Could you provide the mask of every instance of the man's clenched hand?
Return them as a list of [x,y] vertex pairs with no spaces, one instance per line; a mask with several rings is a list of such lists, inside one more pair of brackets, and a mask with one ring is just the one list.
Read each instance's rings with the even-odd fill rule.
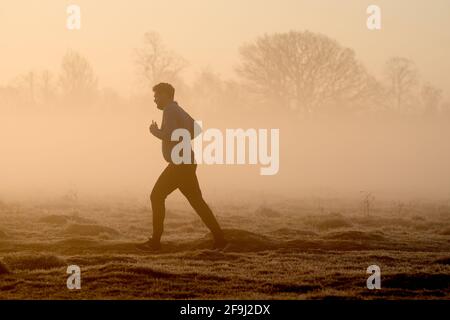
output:
[[156,122],[152,120],[152,123],[149,128],[150,132],[155,136],[159,133],[159,129],[157,124]]

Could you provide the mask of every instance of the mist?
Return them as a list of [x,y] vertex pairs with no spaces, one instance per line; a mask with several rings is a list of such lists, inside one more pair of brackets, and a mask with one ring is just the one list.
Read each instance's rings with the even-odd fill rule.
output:
[[[258,15],[256,27],[243,28],[245,37],[233,38],[234,30],[223,31],[224,53],[234,53],[231,60],[209,48],[202,49],[207,38],[219,41],[200,26],[201,22],[188,26],[189,31],[197,30],[200,38],[189,42],[174,35],[172,28],[149,28],[140,17],[121,31],[124,38],[112,36],[114,32],[100,31],[106,36],[104,42],[111,52],[98,51],[95,39],[100,30],[87,20],[79,32],[55,28],[55,37],[65,41],[43,47],[35,41],[26,44],[27,49],[40,48],[35,53],[22,51],[14,58],[18,38],[8,35],[11,45],[5,52],[3,80],[0,84],[0,135],[1,139],[0,198],[58,197],[75,190],[80,196],[128,197],[146,200],[154,182],[165,165],[161,152],[160,142],[149,134],[148,127],[153,119],[160,124],[162,114],[154,105],[151,87],[160,81],[171,82],[176,88],[176,100],[197,120],[202,121],[204,128],[235,129],[280,129],[280,170],[275,176],[260,176],[260,165],[201,165],[198,174],[208,196],[218,199],[252,196],[266,199],[271,197],[346,196],[358,197],[368,192],[387,198],[412,197],[448,199],[450,192],[450,148],[448,143],[450,114],[447,96],[448,81],[434,66],[424,62],[422,55],[411,54],[412,46],[393,52],[389,45],[394,37],[382,30],[386,38],[372,55],[363,48],[369,40],[360,34],[350,38],[351,31],[334,32],[331,20],[314,30],[315,22],[307,28],[297,25],[284,28],[282,23],[271,22],[264,27],[264,14],[250,6],[243,9]],[[314,38],[353,54],[344,61],[336,61],[336,65],[348,64],[351,80],[358,79],[359,83],[347,82],[365,95],[356,102],[342,89],[333,89],[327,101],[320,99],[321,93],[292,78],[297,88],[265,86],[252,80],[252,53],[261,49],[256,42],[289,39],[304,41]],[[389,72],[397,72],[401,66],[407,69],[414,81],[402,97],[390,87]],[[33,4],[48,28],[56,25],[57,10],[65,6],[59,5],[49,11],[47,7]],[[146,65],[149,55],[155,54],[155,47],[169,63],[166,69],[155,66],[150,74]],[[82,1],[83,20],[95,17],[100,8]],[[52,37],[38,26],[36,32],[47,45]],[[340,9],[344,15],[353,16],[360,6],[352,8],[346,5]],[[84,70],[80,85],[74,78],[74,70]],[[321,13],[318,7],[308,3],[307,8],[318,17]],[[314,80],[316,84],[329,81],[325,73]],[[15,5],[9,4],[4,12],[17,12]],[[277,70],[270,70],[272,79],[278,79]],[[421,33],[419,41],[432,41]],[[16,21],[7,18],[5,23],[16,25]],[[110,20],[97,17],[109,26]],[[112,6],[115,16],[120,6]],[[26,32],[16,26],[18,35]],[[223,19],[230,16],[226,8]],[[445,61],[441,70],[449,69]],[[123,16],[131,15],[134,10],[129,10]],[[178,14],[182,6],[173,11]],[[164,10],[160,3],[157,10]]]
[[[203,121],[204,128],[280,128],[280,170],[275,176],[261,176],[259,171],[260,165],[200,165],[199,176],[209,195],[218,197],[232,193],[249,194],[271,193],[295,198],[321,194],[355,196],[361,191],[369,191],[379,195],[387,196],[444,198],[448,196],[450,184],[450,148],[445,138],[449,135],[448,118],[415,118],[410,119],[357,117],[332,119],[286,119],[283,115],[262,117],[249,121],[245,119],[223,121],[229,118],[237,118],[235,111],[224,111],[218,114],[201,117],[203,112],[193,112],[194,116]],[[155,107],[150,98],[140,109],[130,105],[120,110],[107,108],[96,110],[36,109],[2,112],[0,131],[2,138],[1,177],[1,197],[42,195],[49,196],[60,196],[71,190],[75,190],[81,195],[111,195],[141,198],[147,198],[153,183],[164,166],[160,142],[149,135],[148,127],[152,118],[160,123],[161,113]]]

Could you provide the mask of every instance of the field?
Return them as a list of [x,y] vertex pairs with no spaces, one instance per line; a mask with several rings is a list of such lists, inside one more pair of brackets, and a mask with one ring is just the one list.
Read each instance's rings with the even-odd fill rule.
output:
[[[273,202],[269,205],[216,203],[212,206],[232,245],[223,251],[208,250],[213,241],[201,221],[185,202],[168,204],[162,252],[157,254],[140,252],[135,249],[135,244],[145,240],[151,233],[151,211],[148,204],[94,202],[78,203],[67,199],[45,203],[0,203],[0,299],[449,299],[450,292],[450,208],[448,204],[412,202],[404,203],[378,203],[369,211],[365,210],[360,202],[335,199],[311,199]],[[381,270],[381,290],[370,290],[366,288],[367,268],[371,265],[378,265]],[[66,285],[68,265],[78,265],[81,269],[81,290],[68,290]]]

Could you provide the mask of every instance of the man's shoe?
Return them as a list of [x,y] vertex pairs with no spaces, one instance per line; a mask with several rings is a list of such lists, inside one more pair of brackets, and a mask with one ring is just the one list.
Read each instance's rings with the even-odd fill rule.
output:
[[224,239],[217,239],[214,241],[213,250],[223,250],[225,249],[229,246],[229,242]]
[[136,245],[136,248],[143,251],[158,251],[161,249],[161,245],[160,242],[158,242],[152,241],[154,240],[150,238],[149,240],[143,243],[139,244]]

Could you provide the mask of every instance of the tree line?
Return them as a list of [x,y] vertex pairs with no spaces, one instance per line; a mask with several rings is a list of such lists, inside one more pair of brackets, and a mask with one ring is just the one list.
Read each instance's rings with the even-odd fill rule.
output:
[[[145,91],[149,92],[153,84],[164,81],[172,83],[187,102],[214,112],[239,108],[258,108],[262,110],[275,110],[295,115],[338,114],[369,112],[391,112],[403,114],[437,114],[450,111],[449,103],[443,101],[443,91],[420,77],[419,72],[413,61],[403,57],[392,57],[387,60],[380,78],[373,76],[357,58],[354,50],[343,46],[333,39],[325,35],[308,31],[291,31],[283,33],[265,34],[239,48],[239,62],[235,69],[237,80],[225,79],[210,69],[202,70],[190,84],[183,80],[183,73],[188,66],[187,60],[166,47],[158,34],[154,32],[145,33],[141,47],[135,50],[133,63],[136,69],[136,75]],[[55,75],[51,71],[31,72],[20,76],[6,86],[0,86],[0,104],[5,105],[22,105],[57,104],[63,101],[64,105],[89,106],[100,102],[113,103],[123,100],[113,89],[99,89],[98,79],[91,64],[80,53],[70,50],[63,57],[59,74]]]

